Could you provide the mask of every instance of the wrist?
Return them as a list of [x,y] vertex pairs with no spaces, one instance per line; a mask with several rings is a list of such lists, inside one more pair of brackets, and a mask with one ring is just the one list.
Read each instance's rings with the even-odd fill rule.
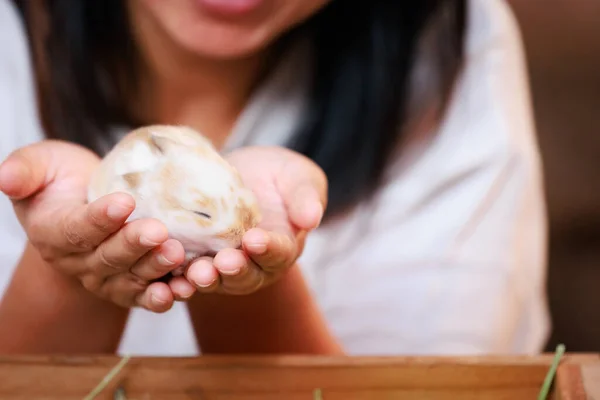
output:
[[195,296],[189,302],[190,312],[201,349],[205,353],[290,353],[341,354],[341,349],[327,329],[326,323],[310,293],[298,265],[294,265],[276,282],[250,295],[238,296],[215,294],[206,294]]
[[110,353],[116,351],[128,314],[127,310],[99,298],[89,292],[76,280],[57,270],[44,261],[33,246],[28,245],[0,304],[0,351],[23,352],[65,352]]
[[47,292],[49,296],[54,295],[53,299],[57,305],[62,307],[56,311],[62,312],[66,308],[77,314],[95,316],[108,324],[121,323],[126,320],[129,310],[110,301],[102,298],[88,290],[84,287],[79,276],[68,274],[63,272],[46,262],[42,261],[38,265],[38,270],[40,274],[39,279],[46,285],[51,285],[55,289]]

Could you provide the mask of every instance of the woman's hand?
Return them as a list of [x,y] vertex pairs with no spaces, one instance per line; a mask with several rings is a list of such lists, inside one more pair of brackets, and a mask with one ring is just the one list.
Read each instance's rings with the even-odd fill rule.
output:
[[257,197],[262,216],[262,220],[258,227],[247,232],[243,238],[242,249],[223,249],[213,259],[205,258],[193,262],[186,271],[186,276],[202,293],[250,294],[277,280],[281,275],[294,264],[302,252],[306,234],[319,225],[326,206],[327,192],[327,179],[322,170],[311,160],[293,151],[278,147],[247,147],[229,153],[225,158],[238,169],[246,186],[252,190]]
[[0,190],[12,199],[15,211],[32,244],[47,263],[57,270],[77,280],[88,290],[98,296],[124,307],[139,306],[155,312],[164,312],[171,308],[174,300],[187,298],[195,292],[194,288],[184,277],[174,278],[168,283],[152,281],[168,273],[183,261],[184,253],[182,245],[174,240],[168,240],[167,228],[157,220],[143,219],[123,224],[136,205],[132,197],[121,193],[108,195],[90,204],[86,204],[86,193],[90,175],[99,162],[99,158],[91,152],[77,145],[54,141],[43,141],[15,151],[0,166]]

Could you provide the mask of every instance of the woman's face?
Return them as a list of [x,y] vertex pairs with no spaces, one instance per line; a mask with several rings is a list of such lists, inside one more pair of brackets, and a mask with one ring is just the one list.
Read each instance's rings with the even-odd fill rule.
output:
[[148,17],[154,20],[152,24],[162,30],[172,41],[186,49],[203,56],[223,58],[243,57],[255,53],[270,44],[276,37],[315,14],[331,0],[133,0],[133,12],[142,11]]

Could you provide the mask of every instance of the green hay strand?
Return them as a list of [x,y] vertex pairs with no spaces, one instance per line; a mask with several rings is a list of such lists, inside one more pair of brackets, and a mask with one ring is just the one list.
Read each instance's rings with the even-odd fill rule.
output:
[[131,357],[127,355],[120,360],[118,364],[109,371],[102,380],[83,400],[93,400],[96,396],[102,392],[111,381],[121,370],[127,363]]
[[542,387],[538,396],[538,400],[546,400],[549,394],[550,388],[554,380],[555,375],[560,361],[565,352],[565,344],[559,344],[556,349],[554,358],[549,371],[546,376]]
[[115,392],[113,398],[113,400],[127,400],[124,389],[121,385]]
[[323,400],[322,393],[321,389],[315,389],[313,392],[313,400]]

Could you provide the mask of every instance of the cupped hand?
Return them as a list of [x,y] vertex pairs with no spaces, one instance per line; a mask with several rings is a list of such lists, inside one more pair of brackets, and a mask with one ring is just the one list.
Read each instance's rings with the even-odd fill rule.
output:
[[238,295],[251,293],[274,282],[294,264],[302,252],[306,235],[320,224],[327,202],[327,180],[325,174],[314,162],[298,153],[279,147],[246,147],[227,154],[225,158],[240,172],[244,184],[256,194],[262,215],[262,219],[257,228],[248,231],[243,237],[241,249],[225,249],[218,252],[214,258],[204,257],[193,262],[186,270],[186,276],[190,282],[194,283],[199,292],[208,293],[212,292]]
[[89,291],[102,298],[124,307],[139,306],[155,312],[164,312],[171,308],[174,300],[188,298],[195,292],[195,288],[183,277],[174,278],[167,282],[157,281],[183,262],[184,252],[182,245],[177,241],[169,239],[167,229],[161,222],[151,219],[142,219],[124,223],[135,207],[134,198],[124,193],[113,193],[87,205],[86,194],[90,175],[100,160],[95,154],[80,146],[59,141],[46,140],[20,149],[12,153],[0,166],[0,190],[11,198],[17,217],[24,228],[30,241],[47,263],[67,276],[78,280]]

